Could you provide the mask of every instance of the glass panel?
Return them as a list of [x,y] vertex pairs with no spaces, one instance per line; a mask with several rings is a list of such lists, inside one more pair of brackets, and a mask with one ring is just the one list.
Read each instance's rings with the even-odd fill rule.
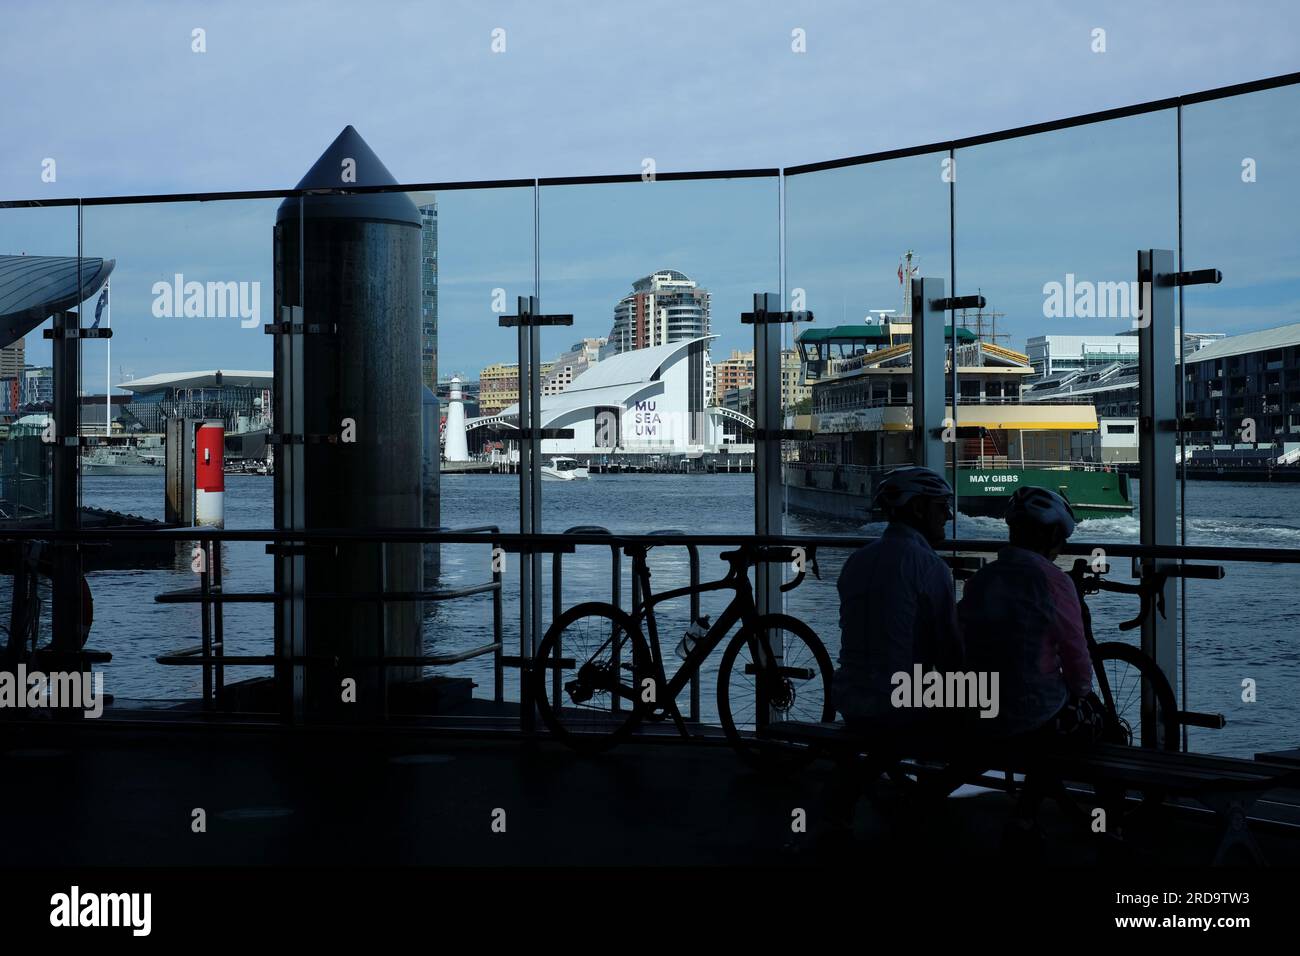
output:
[[[533,189],[520,187],[310,197],[305,207],[304,319],[337,326],[337,342],[305,340],[306,476],[333,474],[331,485],[307,484],[305,516],[306,527],[494,529],[519,531],[519,479],[495,417],[499,392],[518,371],[484,375],[495,362],[517,362],[517,330],[499,325],[499,312],[513,312],[513,297],[533,291]],[[307,603],[308,642],[363,655],[379,652],[382,632],[387,655],[459,654],[491,644],[496,636],[491,592],[449,600],[369,602],[353,605],[351,623],[342,623],[339,605]],[[492,578],[492,551],[485,545],[430,546],[350,544],[341,557],[306,566],[307,590],[351,593],[447,591],[486,584]],[[392,709],[428,712],[470,692],[466,682],[433,689],[416,681],[429,674],[416,667],[388,668],[388,700]],[[518,646],[519,582],[517,556],[510,555],[503,570],[503,638],[512,654]],[[484,653],[445,671],[445,677],[474,682],[480,697],[492,697],[494,656]],[[517,699],[518,670],[508,670],[507,696]],[[340,441],[314,441],[312,435],[333,433]]]
[[[722,180],[631,182],[543,186],[540,190],[540,263],[542,311],[573,314],[573,326],[542,328],[542,426],[573,429],[573,438],[543,440],[542,527],[550,533],[586,525],[633,533],[661,531],[753,533],[755,526],[753,326],[740,323],[740,313],[752,311],[755,292],[779,292],[779,193],[774,177]],[[610,556],[588,547],[564,558],[563,607],[610,597]],[[650,554],[655,592],[689,584],[691,566],[683,549],[663,547]],[[658,630],[669,657],[690,625],[691,601],[682,599],[657,606]],[[721,578],[726,569],[714,548],[699,555],[699,575],[705,581]],[[701,596],[698,611],[715,619],[734,593],[724,590]],[[702,716],[715,721],[711,671],[705,671]],[[625,559],[622,599],[627,608],[632,588]],[[548,624],[554,610],[547,580],[544,617]],[[566,478],[572,465],[587,477]]]
[[[439,431],[426,432],[426,457],[440,462],[436,485],[425,484],[425,524],[454,530],[492,526],[504,532],[520,531],[518,464],[495,416],[518,392],[517,330],[499,326],[499,314],[514,314],[516,297],[532,293],[534,277],[533,191],[532,187],[454,190],[408,194],[422,216],[421,310],[426,325],[434,317],[433,339],[423,345],[432,362],[421,374],[425,385],[437,390]],[[424,646],[427,654],[457,653],[492,642],[492,594],[481,594],[469,598],[424,604]],[[443,545],[435,574],[432,565],[433,553],[427,554],[425,588],[454,589],[481,583],[491,577],[489,548],[479,545]],[[503,637],[508,655],[519,653],[519,555],[509,554],[503,572]],[[477,697],[493,695],[493,657],[477,657],[446,671],[451,676],[473,678]],[[518,668],[507,668],[504,675],[506,700],[518,700]],[[429,489],[438,491],[436,510],[429,508]]]
[[[787,533],[877,535],[885,526],[871,511],[872,482],[889,467],[911,463],[910,298],[906,293],[908,276],[942,279],[949,290],[949,193],[944,152],[788,176],[785,201],[787,283],[791,307],[812,310],[815,322],[788,331],[786,345],[798,352],[800,381],[808,396],[792,390],[782,402],[791,426],[811,428],[811,440],[786,443],[783,465]],[[787,596],[787,609],[813,626],[836,659],[839,646],[837,578],[850,550],[822,550],[820,582],[810,576]]]
[[[1182,118],[1183,269],[1218,268],[1223,282],[1183,289],[1185,412],[1205,425],[1187,435],[1185,497],[1187,544],[1291,549],[1300,543],[1295,482],[1300,454],[1300,333],[1296,305],[1300,298],[1300,190],[1291,171],[1300,145],[1300,88],[1293,86],[1187,106]],[[1187,701],[1191,710],[1225,714],[1228,724],[1221,730],[1191,728],[1188,741],[1193,749],[1246,756],[1278,748],[1300,717],[1300,666],[1294,652],[1294,595],[1300,587],[1300,565],[1233,563],[1223,581],[1187,581]],[[1247,701],[1246,680],[1258,684],[1257,700]]]
[[[1136,252],[1140,249],[1175,249],[1177,240],[1176,115],[1164,111],[975,146],[957,151],[955,260],[961,292],[984,294],[986,308],[957,316],[978,340],[959,360],[959,391],[966,394],[957,407],[959,529],[963,538],[1007,539],[1004,510],[1015,489],[1036,485],[1059,493],[1070,502],[1080,522],[1070,543],[1100,546],[1139,542],[1137,328],[1140,310]],[[1087,597],[1095,640],[1139,645],[1140,630],[1119,630],[1117,625],[1138,615],[1138,600],[1130,595],[1103,592]],[[1139,701],[1116,661],[1104,669],[1118,697]],[[1111,557],[1108,579],[1131,584],[1130,561]],[[1170,371],[1176,351],[1173,341],[1158,343]],[[1075,557],[1057,557],[1056,566],[1068,571]],[[1173,496],[1177,491],[1172,480],[1157,494]],[[1134,727],[1142,728],[1135,713],[1128,713]]]
[[[156,527],[222,523],[229,529],[263,529],[273,525],[273,445],[272,338],[262,328],[273,320],[275,296],[273,233],[279,198],[224,201],[86,205],[83,211],[83,245],[87,255],[108,255],[117,261],[105,296],[87,303],[82,325],[112,330],[112,338],[83,340],[81,359],[81,432],[102,442],[82,451],[80,489],[84,526]],[[201,644],[202,614],[195,604],[157,604],[156,596],[198,588],[193,545],[122,541],[86,553],[95,622],[90,643],[115,655],[107,674],[119,700],[197,698],[203,694],[203,672],[200,666],[159,666],[154,660]],[[273,650],[273,608],[266,603],[228,603],[220,613],[224,655],[270,655]],[[273,563],[262,542],[234,542],[222,546],[221,581],[226,593],[267,593],[273,589]],[[222,681],[242,709],[274,710],[268,667],[224,667]],[[195,477],[169,483],[165,462],[170,452]],[[218,427],[195,433],[202,422]]]
[[[6,341],[0,351],[0,420],[7,428],[0,474],[0,522],[48,524],[51,519],[52,445],[41,440],[53,410],[53,368],[51,342],[42,333],[53,326],[48,317],[53,310],[75,310],[81,297],[77,296],[77,210],[75,206],[33,207],[18,206],[0,209],[0,335]],[[81,282],[86,298],[96,293],[113,266],[101,258],[83,264]]]
[[957,321],[980,341],[959,359],[959,529],[963,537],[1004,538],[1007,530],[1000,516],[1011,492],[1023,485],[1040,485],[1067,496],[1082,522],[1077,539],[1137,541],[1136,510],[1137,411],[1136,250],[1174,247],[1176,242],[1176,116],[1170,110],[961,149],[956,155],[956,264],[962,292],[984,294],[987,308],[960,314]]
[[[0,528],[52,527],[53,444],[45,439],[53,437],[53,368],[51,342],[41,334],[53,325],[48,316],[74,308],[95,294],[112,264],[98,261],[82,263],[79,294],[76,206],[31,207],[15,206],[0,209],[0,435]],[[41,550],[15,543],[0,547],[0,667],[10,669],[17,660],[28,659],[34,647],[48,647],[52,630],[51,563],[39,560]],[[14,575],[26,566],[36,573],[26,574],[15,602]]]

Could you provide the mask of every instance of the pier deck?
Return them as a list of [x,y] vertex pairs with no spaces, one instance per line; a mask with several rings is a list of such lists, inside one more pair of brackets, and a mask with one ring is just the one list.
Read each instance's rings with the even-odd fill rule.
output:
[[[0,725],[0,811],[15,824],[0,843],[0,866],[47,865],[418,864],[468,866],[512,864],[670,865],[818,863],[823,858],[793,851],[792,813],[802,807],[815,823],[830,765],[820,762],[794,779],[774,782],[747,771],[724,745],[633,742],[599,759],[581,759],[554,744],[428,728],[294,731],[283,728],[154,724],[142,711],[129,723],[109,717],[73,728],[49,722]],[[850,860],[986,862],[1002,860],[1001,833],[1012,803],[1003,793],[975,788],[919,811],[916,801],[883,784],[876,802],[861,802]],[[1176,813],[1124,852],[1125,862],[1175,864],[1208,863],[1217,837],[1207,816]],[[1050,803],[1042,813],[1050,862],[1087,867],[1110,857],[1103,841],[1073,829]],[[1259,825],[1255,833],[1270,864],[1300,864],[1300,831]],[[1282,793],[1259,805],[1274,819],[1300,819],[1300,794]],[[206,811],[207,833],[190,830],[195,808]],[[505,810],[505,833],[491,829],[496,810]]]

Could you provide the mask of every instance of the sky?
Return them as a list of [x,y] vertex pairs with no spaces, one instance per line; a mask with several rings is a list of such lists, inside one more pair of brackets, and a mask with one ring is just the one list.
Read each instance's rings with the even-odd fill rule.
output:
[[[0,107],[0,199],[33,199],[291,188],[345,125],[353,124],[400,183],[416,183],[629,173],[731,169],[781,167],[963,137],[1300,70],[1300,7],[1293,3],[893,3],[810,2],[400,3],[84,3],[7,0],[0,61]],[[897,261],[911,248],[923,273],[951,280],[947,202],[954,200],[958,292],[983,291],[1014,348],[1032,334],[1117,332],[1124,318],[1047,318],[1042,311],[1046,282],[1130,280],[1136,248],[1177,245],[1176,126],[1172,112],[972,148],[959,156],[951,185],[933,155],[786,179],[786,290],[803,289],[819,321],[860,321],[867,310],[898,306]],[[738,318],[753,292],[780,289],[781,224],[777,180],[768,178],[543,187],[537,257],[544,310],[573,312],[575,328],[544,332],[544,352],[555,353],[582,336],[607,334],[615,305],[639,276],[668,267],[690,275],[712,291],[716,359],[747,342]],[[1224,285],[1188,293],[1188,329],[1230,332],[1300,321],[1300,193],[1292,183],[1300,98],[1293,88],[1183,111],[1183,238],[1189,266],[1223,268]],[[192,368],[269,368],[270,338],[236,320],[152,315],[155,281],[258,282],[263,322],[273,309],[272,230],[278,199],[234,202],[85,207],[84,254],[114,257],[112,379]],[[512,334],[495,326],[491,295],[532,293],[532,190],[440,190],[440,370],[474,373],[487,362],[513,358]],[[0,209],[0,253],[74,254],[75,209]],[[101,392],[107,373],[88,343],[83,388]],[[41,362],[48,345],[29,335],[29,361]],[[1246,158],[1258,167],[1253,182],[1241,178]]]

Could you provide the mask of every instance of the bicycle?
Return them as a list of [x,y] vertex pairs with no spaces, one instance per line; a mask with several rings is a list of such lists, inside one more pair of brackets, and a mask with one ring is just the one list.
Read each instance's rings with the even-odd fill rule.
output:
[[[1135,584],[1108,581],[1103,576],[1110,568],[1093,569],[1088,559],[1077,558],[1069,574],[1078,594],[1084,629],[1100,694],[1115,742],[1168,750],[1179,750],[1182,724],[1211,727],[1223,727],[1222,717],[1179,711],[1173,689],[1164,673],[1152,659],[1137,647],[1118,641],[1097,643],[1086,596],[1102,591],[1140,595],[1141,605],[1138,616],[1117,625],[1122,632],[1136,629],[1154,612],[1164,616],[1164,585],[1170,577],[1221,579],[1225,570],[1219,565],[1180,565],[1150,570]],[[1144,698],[1151,704],[1143,708]]]
[[[770,720],[832,720],[834,715],[831,699],[832,666],[828,652],[809,625],[785,613],[759,614],[747,571],[761,562],[799,562],[796,577],[779,588],[786,592],[801,584],[808,566],[819,577],[814,549],[745,545],[719,555],[729,566],[723,579],[653,594],[646,557],[650,546],[629,544],[623,550],[632,560],[632,573],[641,593],[630,614],[610,603],[588,602],[571,607],[551,625],[538,648],[534,664],[533,697],[544,722],[553,735],[579,753],[592,754],[608,750],[626,738],[644,720],[661,721],[670,717],[683,738],[690,735],[675,700],[703,663],[737,623],[742,625],[723,652],[718,677],[718,712],[726,738],[745,761],[766,769],[772,764],[774,749],[787,749],[757,738]],[[666,674],[654,607],[662,602],[716,590],[734,590],[734,597],[710,627],[706,616],[692,623],[677,652],[685,658],[671,679]],[[790,757],[804,759],[803,751],[792,751]]]

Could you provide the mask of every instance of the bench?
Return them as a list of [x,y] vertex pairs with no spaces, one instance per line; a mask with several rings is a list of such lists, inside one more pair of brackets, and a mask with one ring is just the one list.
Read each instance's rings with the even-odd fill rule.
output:
[[787,722],[772,723],[764,735],[769,740],[799,745],[838,761],[865,757],[871,770],[886,771],[911,758],[980,769],[962,773],[962,782],[982,780],[990,769],[1043,775],[1060,789],[1066,781],[1104,788],[1133,789],[1189,798],[1214,813],[1221,829],[1213,863],[1222,865],[1236,849],[1248,853],[1255,862],[1263,862],[1262,854],[1248,827],[1250,809],[1265,792],[1281,787],[1300,786],[1300,766],[1291,763],[1165,751],[1114,744],[1098,744],[1084,751],[1027,751],[989,743],[987,751],[973,748],[967,743],[958,748],[915,748],[879,747],[839,723]]

